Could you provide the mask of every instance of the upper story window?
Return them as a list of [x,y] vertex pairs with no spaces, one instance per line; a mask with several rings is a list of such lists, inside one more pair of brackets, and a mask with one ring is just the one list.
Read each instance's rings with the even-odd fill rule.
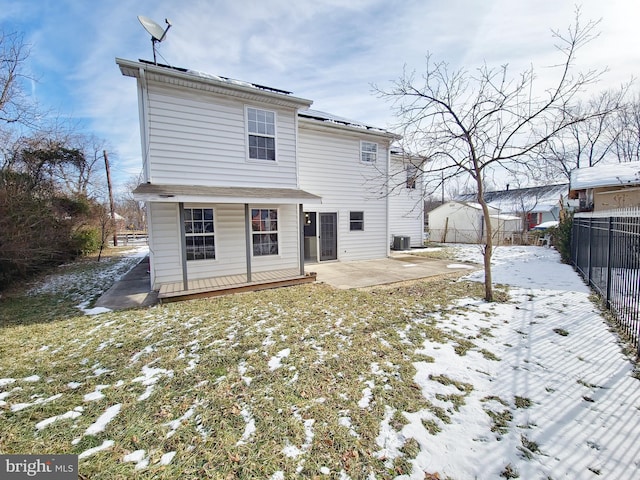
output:
[[275,112],[247,107],[247,127],[248,135],[249,159],[267,160],[276,161],[275,139],[276,125],[275,126],[276,116]]
[[370,142],[362,141],[361,144],[361,161],[365,163],[375,163],[377,159],[378,148],[378,144]]
[[417,166],[413,165],[411,163],[407,165],[406,172],[407,176],[406,183],[406,188],[409,189],[415,189],[416,187],[416,180],[418,176],[418,170]]

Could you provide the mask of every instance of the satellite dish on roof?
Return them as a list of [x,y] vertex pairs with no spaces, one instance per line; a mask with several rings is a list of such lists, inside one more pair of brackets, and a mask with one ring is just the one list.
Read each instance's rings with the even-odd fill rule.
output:
[[139,15],[137,18],[145,29],[151,36],[153,54],[154,60],[154,64],[157,64],[156,58],[156,54],[155,43],[163,41],[169,29],[172,25],[169,19],[165,19],[165,22],[167,25],[166,29],[164,29],[154,21],[145,16]]

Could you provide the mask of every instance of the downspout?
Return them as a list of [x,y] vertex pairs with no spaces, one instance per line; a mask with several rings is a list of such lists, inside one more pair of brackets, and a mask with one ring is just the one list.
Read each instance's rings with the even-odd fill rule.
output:
[[390,231],[390,177],[391,151],[391,144],[392,140],[389,140],[387,147],[386,169],[385,176],[386,191],[385,194],[385,219],[386,239],[387,237],[386,246],[386,257],[390,257],[390,244],[391,240]]
[[143,168],[143,180],[147,183],[151,183],[152,179],[151,178],[149,154],[149,130],[148,126],[149,116],[148,112],[149,108],[149,103],[148,86],[144,68],[140,68],[139,71],[140,78],[138,82],[139,117],[140,128],[141,148]]
[[[304,277],[304,256],[305,258],[304,249],[304,206],[301,202],[298,207],[299,211],[299,220],[298,224],[299,232],[299,261],[300,275]],[[300,173],[298,145],[299,129],[299,114],[298,116],[299,109],[296,108],[294,114],[294,126],[295,132],[294,139],[296,174],[296,185],[299,190],[301,188],[300,181]]]

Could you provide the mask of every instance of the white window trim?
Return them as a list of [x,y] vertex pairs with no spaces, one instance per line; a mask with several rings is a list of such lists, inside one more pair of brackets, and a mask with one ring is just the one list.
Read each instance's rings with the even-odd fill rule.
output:
[[[349,211],[349,232],[352,233],[360,233],[365,231],[365,219],[364,210],[353,210]],[[351,227],[352,223],[351,214],[354,213],[361,213],[362,215],[362,220],[353,220],[356,222],[360,222],[362,226],[362,228],[358,230],[359,229],[352,229]]]
[[[275,210],[277,215],[278,228],[275,232],[271,231],[267,232],[255,231],[251,227],[251,254],[252,258],[256,259],[265,258],[276,258],[281,256],[281,213],[279,208],[264,207],[256,206],[250,206],[250,213],[252,214],[253,210]],[[271,234],[274,233],[277,235],[277,243],[278,253],[276,254],[254,255],[254,244],[253,240],[254,234]]]
[[[244,111],[245,117],[244,121],[245,125],[245,144],[246,146],[245,150],[246,162],[255,163],[262,165],[277,164],[279,159],[278,150],[278,118],[277,111],[250,105],[245,105]],[[273,113],[274,117],[274,134],[273,136],[256,133],[249,131],[249,109]],[[260,136],[266,138],[274,138],[275,160],[252,158],[250,156],[249,136],[251,135]]]
[[409,162],[406,167],[406,180],[405,187],[409,190],[416,190],[418,179],[419,174],[419,170],[417,166]]
[[216,210],[213,206],[209,205],[185,205],[183,210],[204,209],[211,209],[213,216],[213,232],[210,234],[202,234],[198,233],[194,234],[189,234],[185,232],[185,241],[186,243],[186,238],[196,236],[209,236],[213,237],[214,241],[214,248],[215,256],[214,258],[200,259],[185,259],[188,263],[195,262],[199,264],[206,262],[219,262],[219,251],[218,238],[217,223],[216,221],[217,217]]
[[[374,142],[367,141],[361,140],[360,143],[360,155],[359,155],[361,163],[370,165],[376,163],[377,161],[379,151],[379,147],[378,143]],[[374,152],[365,152],[364,149],[365,144],[371,145],[375,145],[375,160],[364,160],[364,153],[370,154],[374,154]]]

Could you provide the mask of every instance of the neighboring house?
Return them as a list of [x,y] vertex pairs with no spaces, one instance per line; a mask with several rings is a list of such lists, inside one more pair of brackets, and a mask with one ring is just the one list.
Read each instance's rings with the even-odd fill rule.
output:
[[[485,192],[484,197],[488,205],[499,210],[503,214],[515,216],[522,218],[521,231],[527,231],[540,224],[546,222],[559,220],[561,208],[566,205],[569,188],[569,184],[563,184],[532,187],[489,192]],[[455,200],[464,202],[475,201],[476,194],[458,195]]]
[[602,164],[591,167],[574,169],[571,173],[570,188],[570,198],[579,200],[579,211],[601,211],[640,206],[640,162],[626,162],[628,163]]
[[[143,61],[116,60],[123,75],[137,78],[144,182],[135,189],[134,197],[147,203],[152,289],[160,289],[160,297],[214,289],[225,284],[253,284],[271,279],[286,281],[305,278],[304,261],[352,260],[387,257],[392,236],[390,214],[396,203],[406,201],[399,195],[392,195],[388,185],[391,143],[400,137],[390,132],[309,109],[312,102],[281,90]],[[410,225],[395,234],[412,235],[417,231]],[[422,226],[422,216],[416,214],[416,223]]]
[[[486,235],[484,216],[481,206],[477,203],[467,202],[450,201],[428,212],[429,220],[429,232],[431,241],[445,243],[481,243],[485,241]],[[503,214],[497,208],[489,207],[491,224],[493,231],[493,242],[502,243],[521,231],[521,218],[516,216]]]

